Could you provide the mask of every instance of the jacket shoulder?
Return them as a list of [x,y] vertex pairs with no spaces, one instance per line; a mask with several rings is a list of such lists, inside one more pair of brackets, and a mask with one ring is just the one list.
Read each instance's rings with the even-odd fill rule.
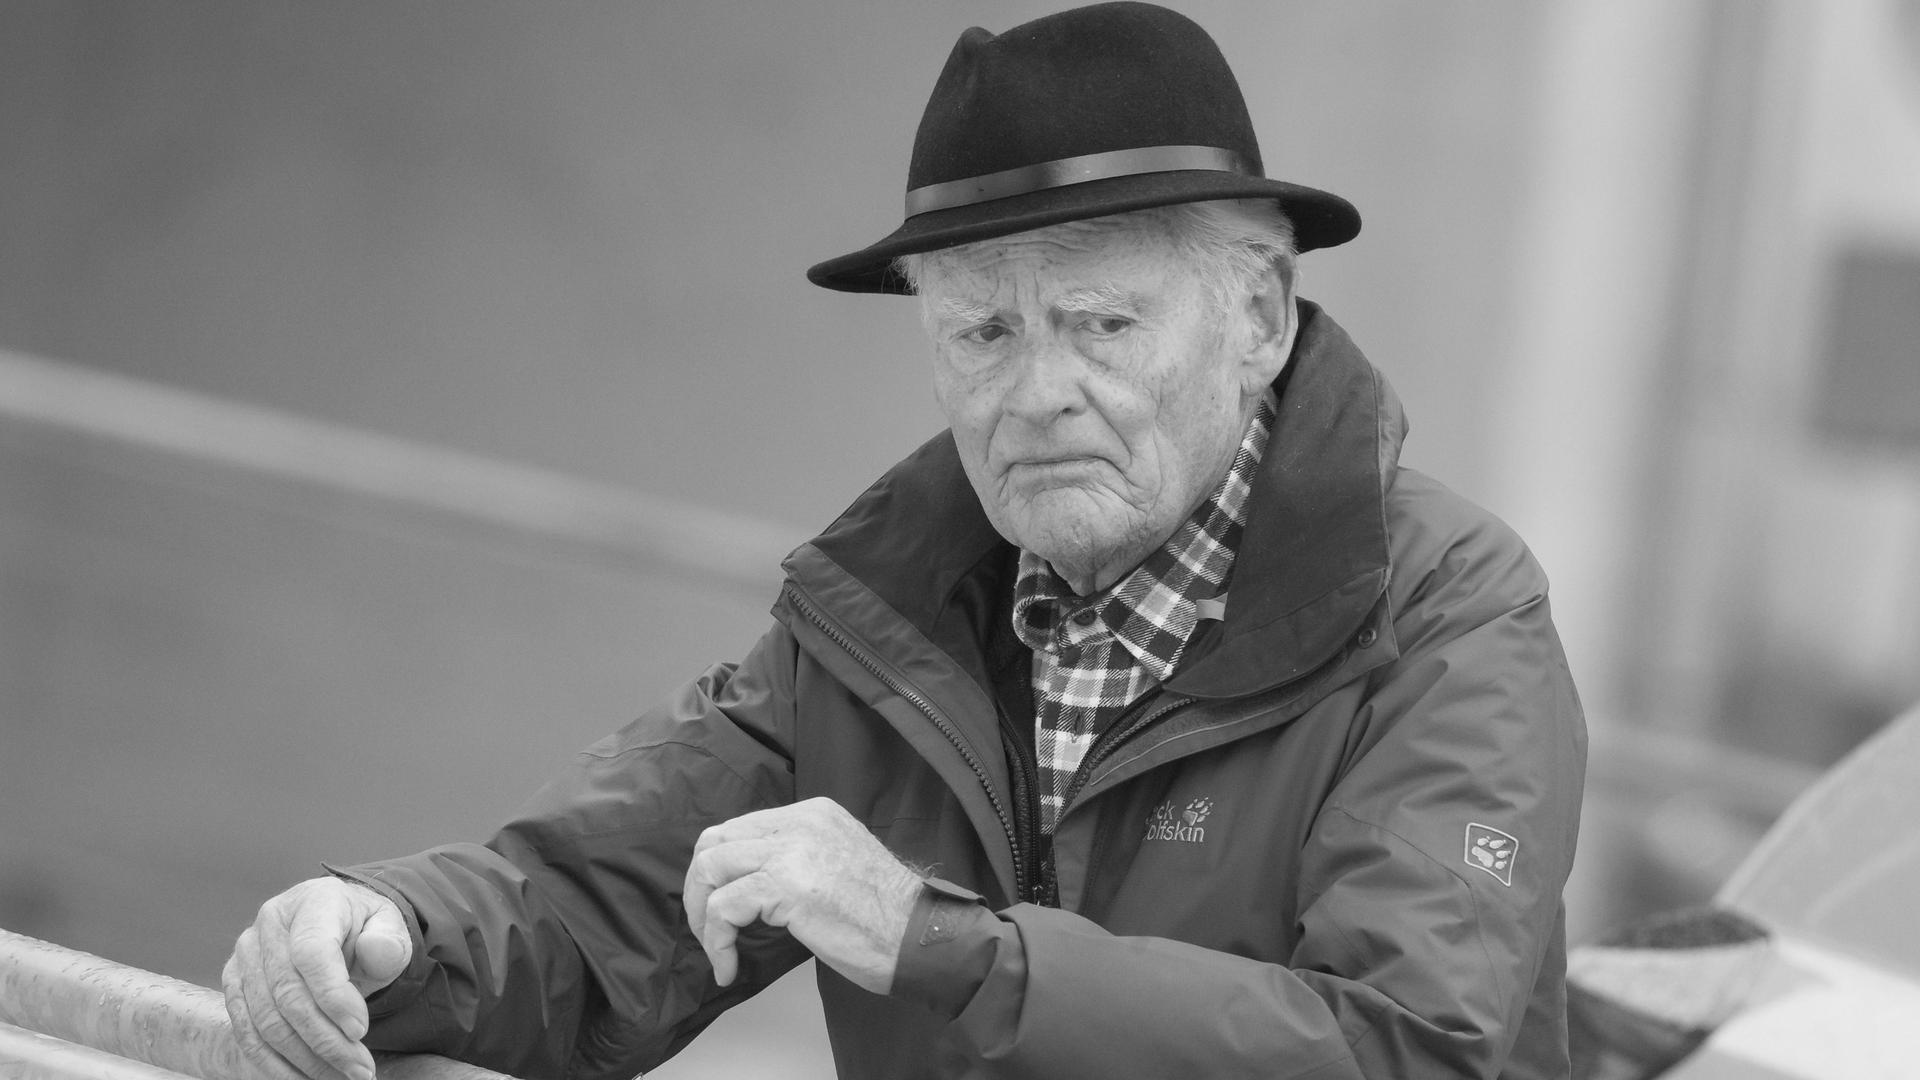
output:
[[1384,496],[1392,572],[1389,591],[1396,612],[1436,603],[1489,618],[1545,596],[1549,588],[1546,574],[1520,535],[1498,516],[1417,469],[1397,468]]

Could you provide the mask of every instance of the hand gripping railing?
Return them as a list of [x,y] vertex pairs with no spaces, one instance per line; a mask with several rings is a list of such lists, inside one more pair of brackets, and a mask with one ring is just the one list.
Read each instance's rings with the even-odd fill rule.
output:
[[[246,1066],[230,1025],[221,995],[213,990],[0,929],[0,1077],[40,1080],[163,1080],[247,1080],[256,1074]],[[433,1055],[374,1054],[379,1080],[511,1080],[498,1073]]]

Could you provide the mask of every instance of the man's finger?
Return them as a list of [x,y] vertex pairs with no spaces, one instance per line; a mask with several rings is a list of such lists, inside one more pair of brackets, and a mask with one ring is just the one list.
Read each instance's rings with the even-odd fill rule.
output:
[[411,957],[412,946],[405,918],[397,906],[383,898],[375,904],[373,912],[360,927],[352,942],[353,962],[349,967],[354,987],[361,994],[360,1011],[364,1015],[364,996],[389,985],[403,973]]
[[696,853],[690,862],[683,890],[683,905],[686,911],[690,927],[698,936],[709,918],[708,907],[712,893],[744,875],[761,872],[777,849],[771,840],[755,838],[731,841]]
[[364,999],[351,983],[347,966],[347,948],[354,931],[350,906],[343,904],[304,904],[293,914],[288,931],[288,958],[319,1014],[310,1027],[295,1023],[310,1044],[326,1058],[338,1062],[344,1059],[372,1068],[371,1055],[357,1042],[366,1032]]
[[761,920],[774,926],[782,908],[777,888],[764,873],[754,872],[734,879],[714,892],[707,903],[705,924],[696,931],[713,968],[716,984],[727,987],[734,979],[738,970],[737,938],[739,929]]
[[[358,1080],[320,1057],[290,1022],[281,1000],[271,956],[276,947],[270,935],[262,932],[255,964],[241,972],[242,1001],[249,1018],[249,1025],[265,1052],[282,1059],[304,1076],[328,1080]],[[263,929],[270,921],[263,918],[255,927]]]
[[[257,924],[261,929],[262,959],[279,1024],[261,1024],[262,1033],[271,1045],[282,1046],[273,1036],[280,1025],[289,1029],[288,1042],[296,1042],[328,1067],[331,1073],[353,1080],[371,1080],[374,1066],[369,1050],[347,1036],[327,1013],[320,994],[337,983],[353,993],[346,980],[344,946],[348,906],[343,897],[329,891],[308,889],[287,903],[268,905]],[[311,984],[306,973],[313,970],[320,986]],[[289,1054],[296,1065],[305,1065]]]
[[719,919],[712,919],[701,932],[702,947],[709,960],[716,984],[722,987],[729,986],[736,977],[738,965],[737,950],[735,946],[737,938],[737,928]]
[[[242,971],[251,960],[247,953],[250,939],[245,935],[223,969],[222,981],[227,1010],[235,1038],[243,1054],[256,1068],[275,1080],[309,1080],[305,1076],[261,1040],[245,1001]],[[254,933],[250,928],[246,934]]]

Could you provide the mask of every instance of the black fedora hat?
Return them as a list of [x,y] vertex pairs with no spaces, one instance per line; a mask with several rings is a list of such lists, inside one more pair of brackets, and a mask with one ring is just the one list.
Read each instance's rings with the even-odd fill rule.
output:
[[1094,4],[1038,19],[996,36],[977,27],[962,33],[936,83],[916,136],[908,175],[905,222],[891,234],[864,249],[819,263],[807,272],[813,283],[841,291],[907,293],[910,285],[891,269],[895,258],[1070,221],[1169,204],[1219,199],[1274,198],[1290,216],[1300,251],[1342,244],[1359,233],[1359,214],[1347,200],[1321,190],[1267,178],[1239,85],[1211,37],[1179,13],[1146,3]]

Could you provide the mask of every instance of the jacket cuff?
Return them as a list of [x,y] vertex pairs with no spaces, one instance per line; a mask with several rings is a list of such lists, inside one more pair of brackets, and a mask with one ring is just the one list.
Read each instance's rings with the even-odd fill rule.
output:
[[410,951],[407,967],[388,985],[366,996],[370,1020],[378,1019],[401,1009],[420,994],[435,965],[428,956],[423,934],[414,906],[402,893],[376,876],[378,870],[372,866],[340,868],[324,862],[321,867],[338,879],[371,889],[394,903],[401,913],[409,935]]
[[919,895],[902,941],[890,996],[923,1005],[951,1021],[964,1010],[989,974],[997,951],[999,923],[978,893],[937,878],[927,878]]

